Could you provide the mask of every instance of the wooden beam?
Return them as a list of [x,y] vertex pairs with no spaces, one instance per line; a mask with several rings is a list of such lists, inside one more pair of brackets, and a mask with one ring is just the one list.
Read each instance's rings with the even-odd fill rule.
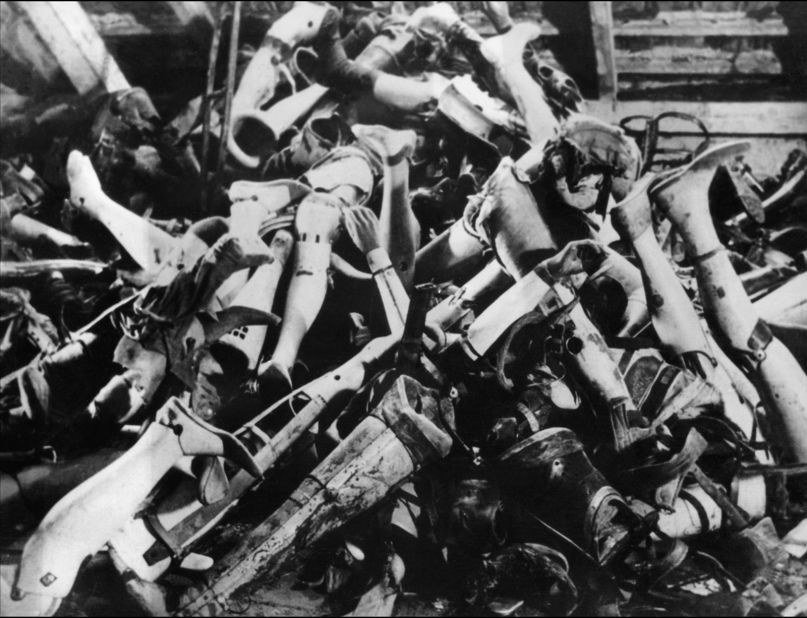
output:
[[91,21],[78,2],[73,1],[61,2],[44,2],[22,1],[15,4],[27,16],[37,34],[54,57],[79,93],[84,94],[101,87],[110,92],[130,88],[129,84],[112,56],[108,52],[104,43]]
[[646,50],[632,51],[617,49],[616,62],[618,74],[623,81],[626,74],[683,75],[703,75],[722,74],[745,75],[780,75],[782,71],[780,62],[774,52],[768,49],[751,50],[738,53],[707,47],[682,47],[656,46]]
[[[3,50],[26,71],[34,73],[42,78],[43,84],[51,84],[62,76],[62,70],[58,62],[36,32],[30,22],[22,12],[10,2],[0,1],[0,44]],[[5,71],[10,71],[10,67],[4,67]]]
[[778,37],[787,36],[788,30],[781,18],[777,16],[760,21],[749,17],[742,11],[720,12],[685,11],[662,11],[654,19],[632,20],[615,26],[615,36],[622,37],[756,37]]
[[[655,116],[667,111],[678,111],[698,117],[705,123],[712,134],[730,136],[781,136],[801,138],[807,135],[807,105],[801,102],[730,102],[626,101],[620,102],[614,107],[611,100],[587,101],[587,113],[609,122],[616,122],[625,117],[637,115]],[[669,118],[665,123],[665,130],[675,134],[687,134],[693,131],[692,125]]]
[[589,1],[589,7],[593,39],[597,62],[597,68],[600,97],[610,97],[612,101],[616,101],[617,91],[617,80],[616,59],[612,10],[612,3],[608,1]]
[[194,19],[201,18],[211,25],[213,24],[213,16],[206,2],[202,1],[169,1],[167,3],[174,13],[181,24],[185,26],[192,22]]

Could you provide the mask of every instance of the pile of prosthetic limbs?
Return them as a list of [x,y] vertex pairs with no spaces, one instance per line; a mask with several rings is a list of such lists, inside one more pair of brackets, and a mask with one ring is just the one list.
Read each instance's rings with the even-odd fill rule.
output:
[[397,610],[430,614],[797,615],[807,607],[807,439],[807,154],[795,150],[776,177],[758,178],[744,161],[749,142],[708,142],[678,161],[657,161],[643,136],[588,116],[575,82],[535,51],[539,25],[512,22],[503,3],[482,3],[498,34],[485,40],[446,3],[386,15],[364,3],[298,3],[275,20],[240,74],[229,114],[213,115],[226,126],[215,173],[209,173],[218,127],[182,116],[167,123],[142,89],[59,101],[3,126],[0,386],[0,614],[46,616],[58,611],[193,615],[391,615]]

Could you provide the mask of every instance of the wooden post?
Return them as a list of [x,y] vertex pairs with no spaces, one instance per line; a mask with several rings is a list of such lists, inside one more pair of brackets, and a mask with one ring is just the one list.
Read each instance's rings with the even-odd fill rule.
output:
[[589,6],[592,30],[592,35],[597,62],[599,93],[601,98],[605,97],[615,104],[617,96],[617,82],[616,61],[612,7],[612,2],[606,1],[590,1]]
[[37,34],[80,94],[84,94],[100,87],[109,92],[130,88],[129,84],[88,17],[78,2],[44,2],[22,1],[15,3],[19,10],[27,16]]

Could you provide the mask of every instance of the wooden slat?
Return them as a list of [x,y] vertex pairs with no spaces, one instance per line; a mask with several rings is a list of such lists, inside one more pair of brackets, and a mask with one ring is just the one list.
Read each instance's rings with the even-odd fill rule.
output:
[[58,62],[79,93],[83,94],[102,86],[107,92],[129,88],[129,84],[114,59],[108,52],[103,41],[79,3],[74,1],[60,2],[42,2],[25,1],[15,3],[32,23],[34,29]]
[[659,13],[654,20],[633,20],[615,26],[616,37],[647,37],[651,36],[662,37],[744,37],[749,36],[762,37],[779,37],[788,35],[787,28],[780,17],[771,18],[761,21],[747,17],[744,12],[737,11],[729,12],[670,11]]
[[[645,115],[654,116],[667,111],[677,111],[692,115],[702,119],[713,134],[722,135],[762,135],[802,137],[807,135],[807,104],[800,102],[758,102],[754,103],[722,102],[624,101],[617,104],[615,108],[609,100],[588,101],[587,113],[609,122],[617,122],[622,118],[635,115]],[[665,129],[674,132],[689,133],[693,129],[689,123],[678,123],[672,119],[665,122]]]
[[0,1],[0,44],[7,54],[26,70],[32,71],[39,75],[46,84],[57,80],[62,73],[58,62],[34,29],[30,22],[18,7],[9,2]]
[[742,52],[738,54],[708,47],[673,47],[657,46],[650,49],[636,52],[617,49],[616,56],[616,65],[621,80],[625,74],[686,75],[735,74],[740,75],[781,75],[781,65],[773,50],[756,50]]
[[600,97],[607,96],[615,100],[617,92],[617,81],[616,58],[612,10],[612,2],[606,1],[589,1],[589,8],[591,19],[592,34],[597,62],[597,68]]

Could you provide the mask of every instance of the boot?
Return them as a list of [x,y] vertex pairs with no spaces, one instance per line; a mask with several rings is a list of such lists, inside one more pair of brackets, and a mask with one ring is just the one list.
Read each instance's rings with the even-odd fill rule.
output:
[[522,503],[526,512],[544,520],[580,545],[601,565],[609,565],[630,549],[633,518],[627,515],[627,506],[622,497],[591,464],[581,444],[572,431],[562,428],[551,428],[540,431],[507,450],[496,460],[496,470],[502,487],[515,503]]
[[203,454],[229,457],[260,477],[260,472],[245,447],[232,436],[200,422],[174,397],[156,414],[155,421],[128,452],[70,492],[53,507],[24,547],[13,590],[3,590],[2,608],[10,614],[47,615],[53,612],[71,589],[83,560],[101,549],[135,512],[165,473],[185,456]]
[[688,255],[695,265],[701,295],[707,317],[719,335],[753,375],[774,424],[778,427],[787,456],[798,462],[807,462],[807,376],[788,349],[772,335],[769,328],[758,316],[717,235],[709,210],[708,189],[716,168],[727,159],[747,151],[749,142],[732,142],[707,150],[685,167],[651,186],[650,197],[675,224],[684,241]]
[[714,360],[714,350],[701,326],[700,320],[690,300],[657,241],[652,224],[652,214],[647,190],[654,179],[654,175],[646,175],[637,182],[630,194],[611,211],[612,220],[621,237],[632,245],[641,265],[644,284],[654,329],[662,344],[670,353],[679,359],[682,366],[714,384],[721,392],[726,417],[740,427],[746,437],[750,439],[753,435],[755,419],[751,408],[741,402],[728,374],[721,363]]
[[442,420],[453,411],[442,409],[451,405],[439,400],[436,392],[426,388],[409,376],[400,376],[387,392],[377,407],[307,478],[292,495],[274,514],[259,525],[232,551],[220,560],[207,585],[190,590],[182,599],[179,610],[183,613],[216,612],[260,573],[262,578],[274,576],[287,566],[301,547],[309,547],[325,535],[378,503],[403,481],[426,465],[448,455],[452,442]]
[[176,239],[115,202],[104,194],[99,180],[88,157],[74,150],[69,156],[67,163],[67,175],[70,186],[70,200],[75,207],[101,223],[110,231],[123,248],[138,264],[147,273],[155,273],[166,259],[176,245]]

